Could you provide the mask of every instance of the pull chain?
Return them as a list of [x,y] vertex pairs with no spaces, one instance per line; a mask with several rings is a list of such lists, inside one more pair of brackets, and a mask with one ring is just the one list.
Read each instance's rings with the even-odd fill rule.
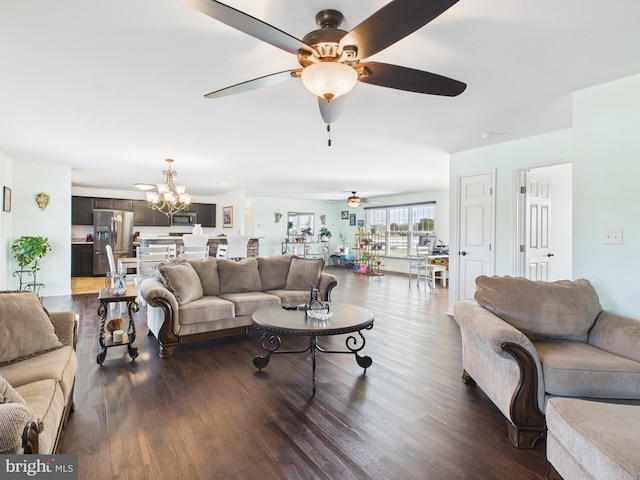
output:
[[326,103],[328,103],[327,110],[327,117],[328,123],[327,123],[328,143],[328,147],[332,146],[331,145],[331,121],[330,117],[331,111],[331,102],[330,100]]

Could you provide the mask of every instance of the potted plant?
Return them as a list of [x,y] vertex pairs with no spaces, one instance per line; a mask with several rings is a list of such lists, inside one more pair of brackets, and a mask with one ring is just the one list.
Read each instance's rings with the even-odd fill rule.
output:
[[312,229],[311,227],[307,227],[307,228],[301,230],[302,236],[302,241],[305,242],[309,242],[311,241]]
[[331,231],[325,226],[322,226],[319,233],[320,233],[320,240],[323,241],[328,241],[328,239],[330,239],[332,235]]
[[33,274],[40,269],[39,262],[51,249],[51,247],[47,237],[33,236],[22,236],[13,242],[11,249],[13,256],[21,270],[30,270]]
[[[14,241],[11,246],[11,250],[14,258],[19,267],[19,272],[26,272],[34,277],[32,286],[36,287],[36,273],[40,268],[39,264],[41,259],[52,249],[47,237],[35,236],[22,236]],[[20,273],[20,284],[22,289],[22,276]]]

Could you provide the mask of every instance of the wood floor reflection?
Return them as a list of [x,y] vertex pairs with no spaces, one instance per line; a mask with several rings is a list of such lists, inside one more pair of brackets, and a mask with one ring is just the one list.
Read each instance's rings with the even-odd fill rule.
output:
[[[79,367],[75,392],[76,408],[63,435],[60,453],[79,455],[79,479],[417,479],[543,479],[546,471],[544,440],[531,450],[516,450],[508,440],[504,419],[479,388],[461,383],[461,347],[458,326],[446,313],[448,290],[439,285],[426,291],[408,283],[407,277],[392,275],[370,277],[337,268],[330,270],[341,278],[332,300],[360,305],[372,309],[376,318],[373,329],[364,333],[367,342],[362,354],[372,356],[373,363],[364,376],[351,355],[318,354],[317,393],[311,396],[311,365],[307,355],[277,355],[263,371],[257,372],[251,361],[260,351],[258,333],[179,346],[171,359],[159,359],[156,339],[146,336],[145,308],[136,315],[138,358],[132,362],[123,346],[109,349],[104,365],[97,366],[98,341],[97,294],[44,298],[49,309],[71,308],[80,315]],[[344,348],[344,336],[319,339],[326,346]],[[287,346],[303,346],[306,338],[284,338]]]

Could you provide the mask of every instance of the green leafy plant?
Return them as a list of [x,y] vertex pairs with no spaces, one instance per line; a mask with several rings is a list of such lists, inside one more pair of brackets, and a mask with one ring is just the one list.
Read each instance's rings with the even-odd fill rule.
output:
[[27,269],[34,273],[40,269],[39,265],[39,261],[52,249],[47,237],[35,236],[22,236],[12,243],[11,250],[14,258],[19,267],[23,270]]
[[322,226],[319,233],[320,233],[320,235],[325,237],[327,238],[331,238],[332,234],[330,230],[325,226]]

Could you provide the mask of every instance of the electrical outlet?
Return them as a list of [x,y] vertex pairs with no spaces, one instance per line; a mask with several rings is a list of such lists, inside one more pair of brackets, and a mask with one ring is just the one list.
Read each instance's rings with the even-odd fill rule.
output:
[[601,230],[601,243],[604,245],[610,245],[623,244],[623,239],[622,228],[606,228]]

